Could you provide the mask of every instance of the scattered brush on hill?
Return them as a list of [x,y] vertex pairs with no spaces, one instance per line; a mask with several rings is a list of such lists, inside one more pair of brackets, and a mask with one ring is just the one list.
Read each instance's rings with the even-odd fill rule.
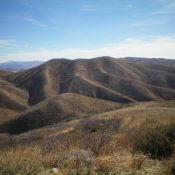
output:
[[107,141],[105,142],[99,140],[105,137],[98,137],[97,132],[92,134],[96,137],[90,139],[89,142],[85,142],[80,144],[86,145],[95,144],[90,146],[98,148],[97,145],[101,145],[101,143],[105,143],[98,154],[94,154],[94,149],[91,149],[92,147],[83,147],[85,148],[79,147],[72,141],[72,145],[70,140],[56,140],[54,139],[43,142],[41,144],[22,147],[15,147],[1,151],[0,158],[0,174],[5,175],[13,174],[26,175],[24,174],[33,175],[56,175],[54,174],[63,175],[74,175],[78,174],[87,175],[87,174],[91,175],[112,174],[125,174],[129,175],[136,174],[150,174],[171,175],[171,172],[173,172],[175,157],[163,161],[150,159],[149,156],[144,155],[141,153],[137,153],[133,154],[126,150],[120,150],[106,151],[112,147],[110,147],[111,139],[104,139]]
[[18,110],[23,110],[27,108],[27,100],[28,96],[27,92],[24,91],[20,89],[15,87],[15,86],[8,82],[3,80],[0,80],[0,98],[3,100],[0,100],[0,107],[9,109]]
[[[24,160],[23,156],[26,149],[31,151],[27,158],[38,163],[35,165],[40,165],[40,174],[53,174],[55,170],[57,175],[62,174],[68,175],[73,174],[93,174],[125,174],[130,175],[134,174],[138,175],[142,174],[157,175],[171,175],[174,170],[175,154],[174,146],[175,140],[174,136],[175,122],[175,104],[173,101],[169,102],[161,102],[157,102],[141,103],[121,108],[111,111],[107,111],[96,114],[89,114],[85,117],[76,118],[72,118],[72,120],[62,121],[54,125],[34,130],[21,134],[12,136],[4,134],[4,145],[11,144],[10,148],[2,145],[1,149],[7,156],[12,149],[13,151],[13,156],[17,156],[15,152],[20,152],[21,160]],[[61,96],[67,101],[70,94]],[[21,164],[19,169],[24,168]],[[35,157],[31,156],[34,152]],[[7,157],[3,157],[3,161]],[[34,150],[32,152],[31,146]]]
[[16,114],[25,110],[28,108],[27,99],[28,101],[28,93],[25,91],[15,87],[15,86],[2,78],[2,80],[0,77],[0,124],[4,122],[13,118]]
[[37,105],[22,113],[13,120],[11,120],[7,122],[0,126],[0,132],[7,132],[11,134],[15,134],[42,127],[54,124],[62,121],[66,121],[80,118],[94,114],[117,109],[121,107],[122,107],[122,105],[115,103],[102,100],[99,100],[75,94],[68,93],[66,94],[62,94],[58,96],[52,98]]
[[107,120],[101,119],[102,120],[96,119],[85,119],[78,123],[78,125],[74,128],[79,129],[82,131],[86,131],[84,132],[91,133],[99,130],[102,131],[113,132],[117,132],[120,126],[121,121],[122,120],[117,118],[115,119],[111,119]]

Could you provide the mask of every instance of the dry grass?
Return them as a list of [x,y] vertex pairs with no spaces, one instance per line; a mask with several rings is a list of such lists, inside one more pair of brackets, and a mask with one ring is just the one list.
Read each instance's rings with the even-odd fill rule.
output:
[[27,92],[24,91],[18,88],[17,88],[12,84],[7,81],[3,80],[0,76],[0,124],[13,118],[15,118],[15,116],[16,114],[21,112],[28,108],[27,101],[28,96]]
[[[93,175],[110,174],[114,174],[138,175],[142,174],[155,175],[170,175],[174,167],[174,159],[170,159],[162,161],[150,159],[149,156],[146,156],[140,153],[132,154],[127,151],[117,151],[111,155],[100,155],[96,157],[91,151],[75,148],[66,151],[60,150],[60,152],[58,148],[54,148],[51,152],[42,152],[42,149],[37,147],[29,148],[24,148],[20,147],[7,150],[1,151],[0,158],[0,175],[18,174],[19,175],[38,175],[42,174],[44,175],[48,174],[55,175],[62,175],[60,174],[69,175],[78,175],[76,174],[85,175]],[[56,173],[54,173],[53,169],[56,169]]]
[[115,103],[107,101],[94,99],[89,97],[86,97],[81,95],[68,93],[69,94],[63,94],[56,96],[41,103],[33,107],[18,115],[18,118],[10,121],[9,122],[4,124],[1,128],[1,132],[8,132],[13,134],[18,133],[16,134],[21,133],[30,130],[43,127],[49,125],[63,121],[67,121],[85,117],[93,114],[97,114],[102,112],[114,110],[120,108],[122,105]]
[[[24,164],[18,165],[19,159],[22,161],[26,156],[31,161],[28,166],[34,166],[32,162],[36,161],[40,168],[37,173],[47,175],[51,174],[66,175],[78,174],[87,175],[115,174],[128,175],[171,175],[175,168],[174,164],[175,160],[174,147],[174,127],[173,123],[175,123],[175,104],[173,101],[168,103],[164,102],[160,102],[141,103],[116,110],[93,115],[69,121],[63,121],[52,126],[38,129],[16,136],[5,135],[0,137],[4,139],[3,145],[11,145],[10,147],[5,146],[1,152],[0,157],[1,160],[9,159],[5,163],[12,159],[12,157],[18,157],[15,160],[17,165],[13,165],[13,167],[19,165],[22,169]],[[170,143],[167,148],[171,148],[171,152],[164,152],[167,143]],[[52,168],[56,168],[57,173],[53,172]],[[10,168],[15,172],[17,168]],[[6,155],[11,155],[10,158],[4,156]],[[5,167],[2,160],[1,164]],[[154,142],[157,138],[158,142]],[[161,141],[161,145],[157,144]]]
[[35,148],[25,148],[27,149],[21,148],[17,148],[19,149],[14,149],[4,150],[0,152],[0,175],[35,175],[41,172],[43,168],[41,162],[38,160],[41,159],[37,156],[40,156],[37,149]]

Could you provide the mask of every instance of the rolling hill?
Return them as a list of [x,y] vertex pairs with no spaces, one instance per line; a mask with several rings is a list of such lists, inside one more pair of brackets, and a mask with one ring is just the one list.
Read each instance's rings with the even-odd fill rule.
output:
[[122,106],[119,104],[102,100],[98,100],[93,98],[87,97],[81,95],[69,93],[65,93],[67,94],[62,94],[49,99],[42,102],[32,107],[16,116],[15,118],[6,123],[2,126],[0,128],[0,132],[8,132],[12,134],[19,133],[49,125],[57,123],[63,121],[68,121],[74,119],[74,120],[80,118],[94,114],[101,113],[101,112],[110,111],[118,108]]
[[[0,134],[2,140],[1,146],[5,147],[1,152],[0,156],[4,155],[2,160],[6,160],[10,153],[12,160],[17,156],[26,158],[26,151],[30,160],[35,160],[35,164],[39,162],[39,166],[43,165],[47,168],[43,174],[47,174],[48,167],[58,167],[57,162],[59,159],[59,165],[65,165],[58,168],[60,172],[66,169],[70,171],[76,159],[76,166],[82,166],[82,162],[88,161],[88,167],[92,170],[95,165],[98,171],[100,166],[103,172],[115,172],[115,174],[123,174],[123,172],[130,175],[135,173],[140,174],[150,174],[171,175],[174,170],[174,162],[175,158],[173,150],[170,149],[174,147],[175,105],[175,101],[145,102],[133,103],[129,105],[118,106],[113,103],[105,101],[97,100],[79,95],[73,94],[62,94],[62,95],[52,98],[38,104],[20,115],[16,120],[12,120],[1,127],[1,132],[4,131],[14,134],[18,133],[20,135],[10,135]],[[47,127],[41,127],[40,123],[42,124],[47,121]],[[28,132],[29,127],[35,129]],[[48,125],[52,121],[55,125]],[[73,155],[77,156],[75,160],[74,159]],[[89,164],[90,159],[93,164]],[[19,163],[18,159],[16,160]]]
[[[46,99],[62,93],[76,93],[91,97],[113,101],[121,103],[126,103],[139,101],[166,100],[170,100],[175,99],[175,65],[174,60],[169,60],[167,65],[163,64],[166,62],[158,59],[142,61],[141,62],[134,59],[117,59],[109,57],[98,57],[100,58],[71,60],[65,59],[54,59],[34,68],[13,74],[10,78],[10,81],[19,87],[29,92],[29,98],[28,102],[30,105],[34,105]],[[150,62],[150,64],[144,62]]]
[[11,83],[6,80],[10,73],[8,72],[0,71],[0,123],[2,123],[10,119],[19,112],[20,112],[28,108],[27,99],[28,101],[28,93],[25,91],[16,87]]
[[[83,59],[72,60],[64,59],[53,59],[38,66],[30,69],[14,73],[0,70],[0,97],[4,100],[0,100],[0,124],[11,119],[10,123],[15,123],[11,129],[11,133],[16,132],[18,133],[52,124],[64,120],[68,120],[73,117],[77,117],[89,115],[93,113],[100,113],[105,111],[109,108],[111,104],[116,108],[119,104],[108,103],[111,101],[121,103],[133,103],[145,101],[154,101],[171,100],[175,99],[175,64],[174,60],[157,59],[129,58],[117,59],[109,57],[101,57],[87,60]],[[106,102],[98,101],[97,99],[107,100]],[[93,97],[95,102],[90,98],[90,101],[88,97]],[[89,104],[91,105],[91,109],[89,108]],[[28,106],[32,104],[32,108]]]

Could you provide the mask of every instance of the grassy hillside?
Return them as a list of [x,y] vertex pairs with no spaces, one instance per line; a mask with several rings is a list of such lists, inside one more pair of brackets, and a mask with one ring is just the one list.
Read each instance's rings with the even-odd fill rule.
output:
[[116,59],[109,57],[99,57],[101,58],[89,59],[90,60],[82,59],[73,60],[63,59],[54,59],[47,62],[35,68],[26,71],[20,72],[11,77],[11,81],[17,86],[27,90],[29,93],[29,104],[33,105],[57,94],[71,92],[97,98],[124,103],[139,101],[147,101],[164,99],[169,100],[175,99],[175,74],[173,73],[175,69],[174,63],[172,60],[172,64],[168,64],[162,71],[163,64],[159,64],[159,59],[153,59],[155,64],[157,61],[156,69],[153,65],[151,59],[150,64],[138,64],[137,61],[131,60],[129,61],[125,59]]
[[95,113],[100,113],[106,111],[113,110],[118,108],[122,105],[115,103],[102,100],[99,100],[84,96],[75,94],[68,93],[66,94],[62,94],[49,99],[38,104],[25,111],[17,116],[16,116],[14,120],[10,120],[9,122],[4,124],[4,126],[0,127],[1,128],[5,128],[5,130],[1,129],[0,129],[2,133],[2,131],[6,131],[13,134],[27,131],[33,129],[57,123],[61,121],[66,121],[80,118],[91,115]]
[[9,74],[9,72],[4,71],[0,70],[0,77],[1,79],[5,79]]
[[18,113],[28,108],[27,102],[28,98],[28,93],[23,90],[20,89],[16,87],[11,83],[7,81],[6,82],[7,75],[6,73],[1,71],[0,82],[0,119],[0,123],[4,123],[3,122],[8,120],[12,118]]
[[[175,140],[174,136],[175,128],[175,101],[163,101],[161,102],[148,102],[133,104],[114,109],[112,104],[112,111],[108,111],[95,114],[92,113],[85,117],[75,117],[70,120],[62,120],[56,124],[24,133],[16,136],[1,135],[1,147],[5,146],[6,150],[2,151],[0,155],[0,160],[6,160],[5,162],[11,161],[15,157],[22,171],[31,173],[31,169],[37,172],[35,174],[54,174],[54,170],[51,168],[58,168],[56,170],[58,175],[63,174],[69,175],[72,174],[99,174],[125,174],[130,175],[134,174],[138,175],[142,174],[155,175],[170,175],[174,172],[175,166],[174,146]],[[13,171],[18,172],[17,165],[14,160],[10,167],[4,162],[2,172],[5,166],[10,171],[13,166]],[[61,96],[67,101],[70,94]],[[27,169],[23,161],[28,163],[31,168]],[[81,111],[86,112],[82,107]],[[10,145],[14,145],[12,150]],[[2,165],[2,161],[0,161],[0,166]],[[9,149],[6,148],[8,144]]]

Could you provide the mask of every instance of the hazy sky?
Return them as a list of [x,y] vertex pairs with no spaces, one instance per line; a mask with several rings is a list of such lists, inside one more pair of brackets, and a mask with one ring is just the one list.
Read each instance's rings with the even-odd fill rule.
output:
[[175,0],[0,0],[0,62],[3,62],[11,60],[25,61],[32,60],[45,60],[53,58],[59,58],[63,57],[70,58],[87,58],[106,55],[117,57],[135,56],[146,57],[158,57],[175,58]]

